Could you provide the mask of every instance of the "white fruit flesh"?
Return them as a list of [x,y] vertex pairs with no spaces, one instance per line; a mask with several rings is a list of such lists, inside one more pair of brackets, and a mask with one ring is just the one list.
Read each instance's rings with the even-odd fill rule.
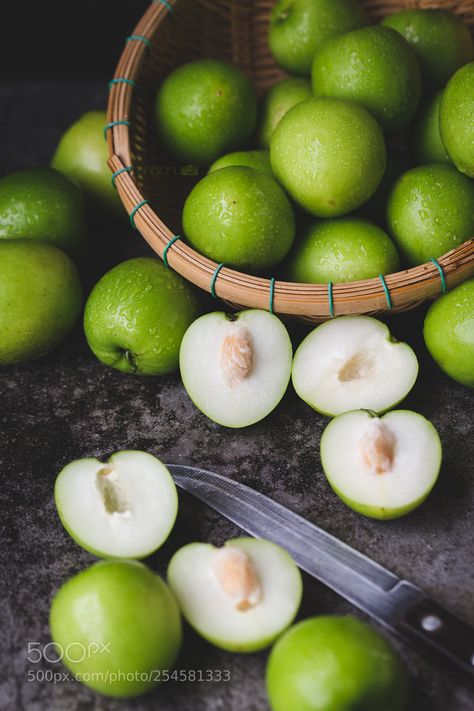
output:
[[418,372],[418,362],[415,354],[408,344],[393,341],[386,325],[373,318],[364,316],[341,316],[314,329],[304,340],[295,354],[292,377],[295,389],[299,396],[314,408],[326,414],[335,415],[355,409],[367,408],[376,412],[383,412],[402,400],[414,385]]
[[176,487],[168,470],[155,456],[139,451],[124,451],[114,455],[105,464],[96,459],[77,460],[66,466],[58,476],[55,487],[55,499],[60,517],[65,527],[78,543],[88,550],[100,556],[109,557],[139,558],[149,554],[158,548],[168,536],[176,518],[178,501]]
[[437,478],[441,462],[441,446],[438,433],[431,423],[419,414],[405,410],[391,411],[380,419],[367,411],[354,411],[338,416],[326,427],[321,440],[321,459],[324,471],[330,483],[346,502],[352,502],[357,511],[357,504],[384,510],[403,509],[423,499],[432,488]]
[[259,421],[274,409],[284,394],[290,378],[292,353],[291,343],[285,327],[278,318],[267,312],[259,310],[247,310],[231,318],[219,312],[206,315],[198,319],[189,327],[182,341],[180,352],[180,367],[182,380],[189,395],[198,408],[212,420],[228,427],[244,427]]
[[195,543],[183,547],[173,556],[168,569],[169,583],[177,598],[184,616],[201,635],[215,644],[226,649],[245,651],[256,650],[268,645],[277,635],[291,623],[299,607],[302,591],[301,574],[288,553],[271,542],[247,538],[240,538],[228,542],[220,549],[209,544]]

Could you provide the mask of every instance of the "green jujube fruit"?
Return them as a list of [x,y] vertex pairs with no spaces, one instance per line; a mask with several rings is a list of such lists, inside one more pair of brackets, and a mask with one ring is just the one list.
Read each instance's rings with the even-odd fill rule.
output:
[[368,16],[356,0],[277,0],[272,10],[268,35],[270,49],[278,65],[291,74],[310,76],[312,58],[318,46],[328,38],[369,24]]
[[424,338],[426,346],[434,359],[443,371],[455,380],[469,387],[474,388],[474,279],[470,279],[452,289],[446,294],[441,296],[430,306],[424,322]]
[[297,204],[312,215],[319,217],[333,217],[342,215],[359,207],[373,195],[380,183],[386,164],[386,151],[382,129],[366,109],[354,103],[337,99],[315,98],[302,102],[290,110],[279,123],[271,139],[270,156],[273,171],[276,177]]
[[47,168],[35,168],[19,171],[3,177],[0,181],[0,239],[27,239],[47,241],[66,251],[73,258],[83,258],[87,244],[87,230],[83,197],[78,187],[60,172]]
[[452,162],[448,154],[441,138],[440,129],[440,105],[443,92],[440,91],[423,102],[414,123],[413,129],[411,135],[411,141],[412,151],[418,164],[438,163],[452,165]]
[[155,102],[155,117],[159,136],[164,148],[175,158],[186,163],[195,163],[201,166],[209,165],[224,153],[245,147],[255,128],[257,113],[256,97],[250,81],[237,67],[219,60],[205,59],[183,65],[167,76],[158,91]]
[[273,85],[266,93],[260,102],[259,111],[259,119],[257,129],[257,139],[260,145],[267,148],[270,146],[270,139],[276,127],[285,114],[296,105],[307,99],[312,97],[312,91],[310,83],[306,79],[298,78],[288,78],[280,81]]
[[394,185],[401,175],[411,168],[411,164],[407,155],[399,150],[389,146],[387,148],[387,162],[386,169],[378,188],[372,197],[365,203],[361,207],[358,212],[377,224],[385,225],[388,199]]
[[141,375],[162,375],[175,371],[178,367],[181,341],[187,328],[199,314],[198,302],[192,287],[177,274],[164,266],[159,260],[151,258],[136,258],[120,263],[104,275],[94,287],[87,301],[84,316],[84,329],[87,341],[92,351],[101,362],[125,373]]
[[222,168],[237,166],[252,168],[263,172],[273,177],[269,154],[269,150],[259,150],[239,151],[227,154],[217,159],[209,168],[208,173],[211,173]]
[[307,619],[293,626],[279,638],[271,651],[267,666],[266,681],[271,711],[364,711],[405,711],[408,698],[408,675],[399,657],[384,638],[367,624],[353,617],[331,616],[322,616]]
[[183,212],[183,225],[186,236],[193,247],[215,261],[250,271],[264,270],[278,264],[287,254],[293,242],[295,231],[295,221],[292,207],[284,191],[273,178],[262,172],[249,168],[236,166],[222,169],[209,174],[196,185],[186,200]]
[[469,29],[458,16],[448,10],[438,9],[408,9],[390,15],[383,20],[383,25],[399,32],[409,43],[415,51],[419,61],[424,86],[433,90],[441,89],[455,72],[463,65],[472,60],[474,56],[473,41]]
[[440,127],[441,137],[449,156],[459,171],[474,179],[474,61],[458,70],[449,82],[442,96],[440,110]]
[[396,272],[399,267],[399,259],[395,246],[386,233],[381,229],[367,220],[355,217],[344,217],[339,219],[318,221],[308,227],[298,241],[289,261],[288,277],[293,281],[307,283],[347,282],[366,279]]
[[328,40],[315,53],[312,68],[312,82],[314,96],[331,97],[352,101],[365,107],[388,133],[392,133],[403,130],[414,116],[421,96],[421,74],[415,53],[403,37],[391,28],[377,26],[360,29]]
[[15,240],[0,240],[0,366],[31,360],[46,354],[61,343],[73,329],[81,311],[82,291],[77,269],[71,259],[61,250],[49,243],[36,240]]
[[414,266],[440,256],[474,236],[474,183],[452,167],[445,165],[432,164],[415,168],[404,174],[396,183],[389,198],[387,217],[389,231],[401,254],[409,265]]
[[163,580],[144,565],[135,561],[100,561],[75,575],[62,585],[53,598],[50,611],[51,636],[63,664],[84,684],[95,691],[107,696],[121,698],[134,697],[147,692],[156,687],[173,668],[181,646],[182,632],[179,609],[173,593]]
[[63,135],[57,147],[51,162],[52,167],[66,175],[80,187],[91,207],[113,215],[124,215],[124,209],[116,190],[112,184],[111,178],[112,174],[107,164],[108,156],[107,143],[104,139],[104,131],[107,121],[106,111],[91,111],[82,115]]

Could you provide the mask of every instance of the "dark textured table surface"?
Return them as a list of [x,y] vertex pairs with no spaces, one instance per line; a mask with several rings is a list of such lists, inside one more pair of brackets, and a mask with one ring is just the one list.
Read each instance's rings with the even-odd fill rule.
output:
[[[0,370],[1,573],[0,578],[0,710],[81,711],[88,709],[154,709],[188,711],[263,711],[267,708],[264,685],[265,653],[240,656],[219,652],[187,629],[179,669],[229,669],[230,682],[173,682],[134,702],[111,701],[93,694],[75,682],[54,682],[47,679],[60,665],[28,663],[28,643],[48,644],[48,611],[51,598],[62,582],[95,560],[70,539],[59,523],[52,496],[55,476],[68,461],[85,456],[106,457],[117,449],[134,448],[150,451],[165,461],[201,465],[240,480],[269,495],[418,585],[468,622],[474,625],[472,540],[474,497],[472,422],[473,394],[445,377],[427,357],[420,336],[423,311],[391,320],[393,333],[413,344],[422,363],[418,383],[403,405],[430,417],[440,432],[444,448],[444,460],[439,482],[425,505],[404,519],[391,522],[372,522],[347,509],[327,487],[319,462],[319,439],[327,420],[313,411],[290,390],[274,414],[261,423],[243,431],[227,431],[206,419],[191,403],[177,377],[143,379],[123,376],[99,364],[88,350],[80,328],[61,349],[35,363]],[[25,83],[0,87],[0,155],[3,173],[21,167],[46,164],[62,131],[85,110],[103,106],[105,90],[101,84]],[[466,711],[474,709],[474,692],[445,670],[436,668],[392,638],[407,663],[413,681],[411,711]],[[178,523],[165,547],[147,561],[154,570],[163,572],[170,555],[184,542],[203,539],[218,543],[238,534],[237,528],[182,494]],[[149,253],[125,218],[117,224],[91,224],[92,252],[82,276],[86,290],[107,269],[125,258]],[[357,613],[351,606],[307,576],[301,617],[324,613]],[[296,342],[304,332],[293,328]]]

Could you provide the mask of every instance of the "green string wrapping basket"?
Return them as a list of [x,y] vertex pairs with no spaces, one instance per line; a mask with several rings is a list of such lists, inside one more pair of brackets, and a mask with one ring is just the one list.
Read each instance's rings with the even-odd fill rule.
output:
[[[260,94],[284,75],[274,62],[267,44],[268,21],[275,0],[156,0],[149,7],[125,43],[110,89],[106,135],[113,181],[133,226],[168,266],[199,287],[237,307],[260,308],[318,323],[340,314],[380,314],[389,310],[396,312],[409,310],[474,275],[474,240],[468,241],[440,257],[419,266],[376,278],[347,283],[323,284],[301,284],[249,275],[218,264],[198,253],[179,236],[182,210],[185,199],[194,185],[204,174],[191,165],[177,165],[165,156],[157,140],[153,111],[153,103],[158,85],[172,70],[186,62],[208,57],[219,58],[236,64],[247,74]],[[401,9],[439,7],[457,12],[470,27],[474,28],[474,0],[360,0],[374,21]]]

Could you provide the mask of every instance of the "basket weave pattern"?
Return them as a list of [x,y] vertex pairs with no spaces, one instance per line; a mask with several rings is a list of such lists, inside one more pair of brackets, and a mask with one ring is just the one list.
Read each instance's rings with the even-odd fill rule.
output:
[[[116,174],[115,184],[127,212],[133,215],[132,223],[161,258],[167,245],[180,230],[181,213],[185,198],[197,180],[205,175],[195,167],[179,165],[167,156],[157,142],[153,117],[153,101],[159,82],[171,71],[185,62],[204,57],[212,57],[231,61],[245,72],[260,94],[284,75],[275,64],[267,46],[267,28],[273,0],[154,0],[127,41],[115,73],[116,82],[111,85],[107,120],[113,124],[107,131],[110,169]],[[324,284],[296,284],[279,280],[276,268],[276,280],[241,273],[223,266],[214,280],[217,264],[196,252],[179,238],[166,251],[166,263],[187,279],[209,292],[213,284],[216,295],[234,305],[267,309],[317,322],[334,315],[356,313],[376,314],[387,310],[404,311],[440,294],[442,282],[438,268],[433,262],[385,276],[385,284],[378,278],[355,282],[334,284],[328,300],[328,286]],[[474,28],[474,0],[365,0],[364,5],[374,21],[403,8],[421,8],[440,7],[457,12],[470,27]],[[437,259],[449,288],[474,274],[474,239]]]

